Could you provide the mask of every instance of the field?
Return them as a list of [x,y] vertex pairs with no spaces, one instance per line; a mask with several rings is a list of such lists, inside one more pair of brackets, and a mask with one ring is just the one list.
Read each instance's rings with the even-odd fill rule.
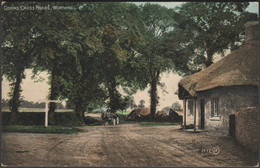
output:
[[[19,112],[45,112],[45,109],[43,108],[19,108]],[[73,112],[73,109],[56,109],[55,113],[56,112]],[[4,107],[3,109],[2,107],[2,112],[10,112],[10,109],[8,107]]]

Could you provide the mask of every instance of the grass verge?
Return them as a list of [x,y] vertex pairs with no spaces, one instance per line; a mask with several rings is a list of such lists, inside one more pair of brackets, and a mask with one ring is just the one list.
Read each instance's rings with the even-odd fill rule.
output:
[[116,114],[124,116],[126,116],[131,113],[127,111],[123,111],[119,110],[116,112]]
[[81,132],[83,131],[77,128],[70,127],[54,126],[50,126],[46,128],[43,126],[29,126],[17,125],[13,125],[11,126],[3,126],[3,132],[11,132],[28,133],[42,133],[59,134],[69,134]]
[[143,121],[145,122],[139,122],[138,124],[142,126],[168,126],[177,125],[181,125],[181,123],[177,122],[147,122]]

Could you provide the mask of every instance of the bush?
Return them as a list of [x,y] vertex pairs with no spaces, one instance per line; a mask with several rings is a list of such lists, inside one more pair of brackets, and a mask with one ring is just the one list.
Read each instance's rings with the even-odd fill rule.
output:
[[[33,113],[27,112],[29,113],[18,113],[16,116],[16,125],[44,125],[45,118],[45,114],[43,113]],[[2,115],[2,121],[3,125],[8,125],[9,119],[10,121],[11,112],[3,112]]]
[[90,125],[101,125],[101,122],[98,120],[92,117],[88,116],[84,118],[84,120],[85,124]]

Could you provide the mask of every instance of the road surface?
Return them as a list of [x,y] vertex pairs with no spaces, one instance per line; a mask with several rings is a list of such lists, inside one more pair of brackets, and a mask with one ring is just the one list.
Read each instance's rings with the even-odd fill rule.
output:
[[[149,166],[219,166],[252,166],[256,164],[256,155],[246,150],[240,145],[235,142],[231,137],[216,135],[204,132],[198,133],[187,132],[180,130],[180,126],[140,126],[136,123],[130,123],[113,126],[92,126],[80,127],[85,131],[77,134],[37,134],[15,133],[2,133],[3,148],[2,153],[2,161],[4,165],[23,166]],[[214,155],[212,148],[221,150]]]

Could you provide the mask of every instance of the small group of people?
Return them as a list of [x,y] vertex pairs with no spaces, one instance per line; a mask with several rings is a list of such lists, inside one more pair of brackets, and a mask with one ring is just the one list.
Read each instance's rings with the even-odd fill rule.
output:
[[101,113],[101,118],[104,126],[105,125],[111,123],[114,125],[120,124],[119,123],[119,118],[117,114],[112,113],[110,109],[108,108],[107,110]]

